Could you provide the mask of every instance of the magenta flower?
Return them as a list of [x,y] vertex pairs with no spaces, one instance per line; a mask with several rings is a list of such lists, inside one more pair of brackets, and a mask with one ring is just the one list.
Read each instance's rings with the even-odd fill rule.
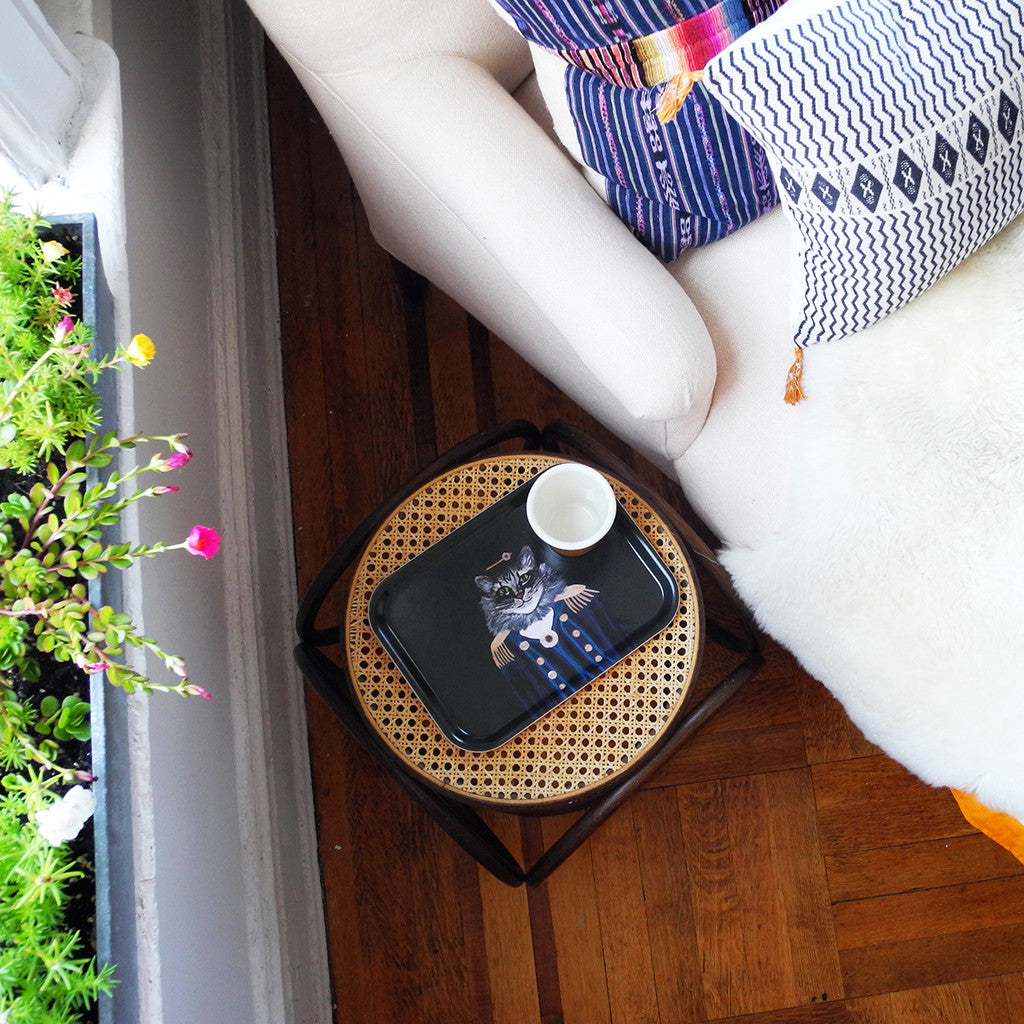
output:
[[193,696],[198,696],[208,700],[212,699],[210,693],[200,686],[193,684],[189,684],[183,688],[187,694]]
[[72,292],[64,286],[58,285],[52,289],[52,294],[57,301],[59,305],[66,305],[72,302],[73,298]]
[[160,494],[173,493],[179,490],[179,486],[156,486],[152,489],[154,494]]
[[199,525],[195,525],[184,543],[185,549],[190,553],[208,559],[216,554],[220,546],[220,537],[215,529]]
[[55,344],[60,344],[66,336],[74,327],[74,320],[69,316],[64,316],[55,328],[53,342]]
[[189,462],[192,457],[192,452],[187,448],[183,448],[174,452],[167,460],[167,466],[171,469],[178,469],[183,467]]

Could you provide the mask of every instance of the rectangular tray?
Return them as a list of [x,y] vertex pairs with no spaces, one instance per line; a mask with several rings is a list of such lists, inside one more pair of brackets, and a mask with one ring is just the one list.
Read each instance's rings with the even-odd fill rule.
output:
[[[666,627],[679,609],[679,591],[675,577],[621,505],[610,533],[587,555],[561,556],[535,537],[524,512],[531,481],[523,484],[386,577],[374,588],[368,608],[370,626],[444,735],[459,748],[483,752],[503,745]],[[502,587],[518,591],[535,609],[510,622],[511,607]],[[494,633],[508,632],[499,649]]]

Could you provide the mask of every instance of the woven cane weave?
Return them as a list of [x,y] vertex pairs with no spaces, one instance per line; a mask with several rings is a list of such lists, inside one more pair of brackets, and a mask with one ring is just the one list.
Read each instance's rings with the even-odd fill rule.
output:
[[673,621],[664,630],[503,746],[491,751],[473,752],[456,747],[442,734],[374,634],[368,622],[368,603],[377,582],[518,486],[561,459],[546,454],[501,455],[467,464],[432,481],[396,509],[369,543],[358,564],[350,588],[345,632],[349,673],[366,718],[408,767],[455,796],[522,809],[573,800],[608,782],[653,748],[685,701],[696,673],[701,622],[691,565],[680,543],[648,505],[626,486],[611,478],[616,495],[678,580],[681,604]]

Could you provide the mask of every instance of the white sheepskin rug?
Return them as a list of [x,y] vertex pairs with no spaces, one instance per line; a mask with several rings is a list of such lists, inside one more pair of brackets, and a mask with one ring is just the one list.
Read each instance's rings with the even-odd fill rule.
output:
[[787,527],[753,548],[728,550],[722,559],[765,631],[789,648],[809,671],[835,694],[864,735],[928,783],[971,791],[983,803],[1024,821],[1024,221],[1022,216],[973,257],[904,309],[857,336],[808,350],[804,379],[808,400],[798,405],[800,449]]

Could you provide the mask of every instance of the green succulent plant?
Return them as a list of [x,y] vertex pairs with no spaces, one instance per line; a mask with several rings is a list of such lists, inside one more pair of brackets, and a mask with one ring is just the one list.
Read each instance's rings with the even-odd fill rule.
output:
[[84,874],[70,845],[53,843],[36,827],[37,816],[61,802],[54,791],[63,778],[24,761],[0,735],[0,756],[20,762],[18,770],[3,777],[0,801],[0,1018],[8,1024],[75,1024],[102,994],[110,993],[115,985],[112,966],[99,967],[88,949],[86,938],[65,924],[72,885]]
[[[127,508],[142,499],[178,490],[162,483],[140,484],[142,474],[162,474],[183,468],[192,456],[181,435],[118,438],[114,433],[96,434],[101,412],[96,383],[101,372],[128,363],[142,368],[155,357],[153,341],[141,333],[109,356],[94,353],[92,329],[77,318],[75,288],[82,266],[52,234],[42,216],[17,212],[11,192],[0,192],[0,470],[20,475],[6,497],[0,490],[0,765],[5,772],[0,785],[0,1024],[71,1024],[113,984],[110,967],[98,968],[78,933],[65,927],[69,888],[81,874],[68,844],[87,817],[75,803],[94,799],[78,784],[95,781],[89,772],[67,766],[67,750],[90,738],[90,704],[80,695],[29,697],[50,663],[73,665],[80,675],[102,672],[109,682],[131,692],[168,691],[209,698],[208,692],[188,680],[184,662],[138,631],[130,615],[103,603],[89,582],[113,569],[128,569],[137,559],[176,549],[209,559],[221,543],[216,530],[197,524],[181,543],[144,545],[112,538]],[[155,683],[127,662],[130,647],[161,659],[175,682]],[[156,444],[162,450],[129,469],[122,466],[141,447]]]
[[72,315],[73,291],[81,272],[81,259],[71,257],[61,243],[41,240],[40,233],[50,225],[38,214],[22,214],[15,209],[12,193],[0,193],[0,463],[29,474],[38,460],[64,451],[69,438],[83,436],[95,429],[99,421],[99,400],[94,386],[104,362],[91,357],[92,329]]

